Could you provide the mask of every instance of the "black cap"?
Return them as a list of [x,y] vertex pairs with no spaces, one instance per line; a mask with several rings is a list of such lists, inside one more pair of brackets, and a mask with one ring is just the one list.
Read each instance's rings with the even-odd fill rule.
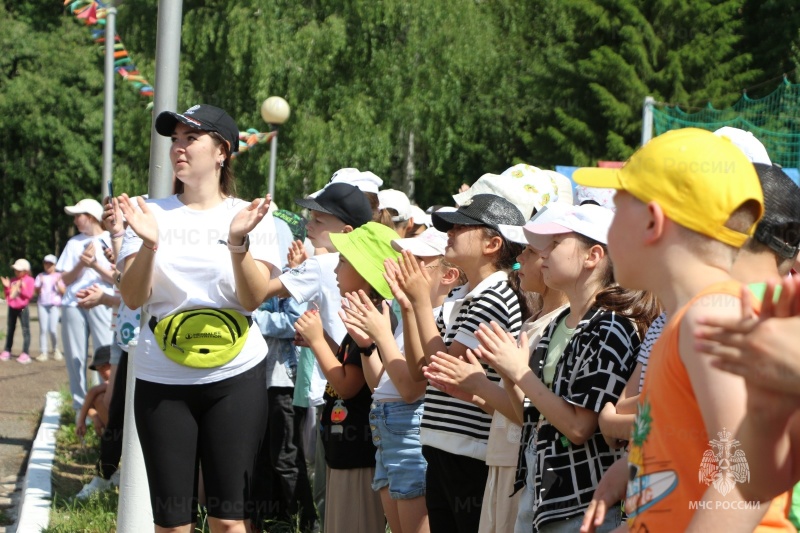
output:
[[295,199],[297,204],[307,209],[333,215],[354,229],[363,225],[372,220],[372,209],[368,199],[361,190],[352,185],[344,183],[330,183],[316,198]]
[[164,111],[157,116],[155,123],[155,129],[160,135],[168,137],[174,133],[176,124],[180,122],[192,128],[200,130],[219,133],[230,144],[230,154],[238,152],[239,144],[239,131],[235,121],[222,109],[207,104],[198,104],[188,109],[182,114],[169,111]]
[[449,231],[454,225],[475,226],[486,226],[499,231],[499,225],[523,226],[526,222],[524,216],[516,206],[502,197],[492,194],[478,194],[473,196],[468,204],[462,205],[455,211],[436,211],[431,214],[433,224],[436,229],[443,232]]
[[111,348],[108,344],[104,346],[102,346],[96,350],[92,361],[88,368],[95,371],[100,367],[110,363]]

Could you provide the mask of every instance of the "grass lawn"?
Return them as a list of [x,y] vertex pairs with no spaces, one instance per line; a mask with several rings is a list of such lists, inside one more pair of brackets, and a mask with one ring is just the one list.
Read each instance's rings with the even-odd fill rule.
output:
[[118,496],[117,489],[97,494],[85,501],[76,500],[74,496],[81,490],[83,485],[91,480],[95,471],[95,463],[99,456],[99,439],[89,426],[84,443],[75,434],[75,416],[70,395],[67,391],[62,390],[62,405],[60,425],[57,435],[56,450],[52,473],[53,497],[49,527],[43,531],[47,533],[73,533],[78,531],[88,533],[106,533],[115,531]]

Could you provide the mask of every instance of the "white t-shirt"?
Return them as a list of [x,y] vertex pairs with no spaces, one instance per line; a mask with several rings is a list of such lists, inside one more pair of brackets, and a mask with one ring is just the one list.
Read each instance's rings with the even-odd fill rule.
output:
[[[235,281],[230,254],[226,246],[230,224],[235,215],[250,203],[239,199],[228,198],[215,207],[205,210],[191,210],[174,195],[167,198],[147,201],[148,206],[158,222],[159,240],[152,273],[153,286],[152,293],[142,308],[149,314],[159,319],[184,310],[204,308],[233,309],[248,317],[251,313],[241,306],[235,292]],[[158,383],[184,385],[216,382],[239,374],[255,366],[265,358],[267,351],[266,343],[257,327],[250,328],[242,351],[233,360],[219,367],[208,369],[191,368],[174,362],[166,357],[158,345],[150,328],[145,326],[141,331],[135,356],[136,378]],[[250,234],[250,253],[255,260],[268,263],[275,273],[280,262],[273,218],[267,215]],[[130,227],[126,233],[117,261],[122,265],[128,256],[139,252],[142,242]]]
[[[80,233],[69,239],[56,264],[56,270],[60,272],[67,272],[73,270],[80,261],[81,256],[90,242],[94,242],[95,254],[97,264],[107,270],[111,269],[111,265],[105,256],[101,242],[108,246],[110,242],[110,234],[105,231],[95,236],[90,236]],[[105,282],[97,271],[90,267],[85,267],[73,283],[66,286],[66,293],[62,296],[61,306],[77,307],[78,303],[76,294],[79,290],[87,288],[96,283],[101,286],[106,293],[113,295],[113,288],[109,283]]]
[[[347,333],[344,325],[337,312],[341,309],[341,298],[336,277],[334,271],[339,261],[339,253],[325,253],[310,258],[296,268],[290,270],[279,277],[285,288],[295,300],[301,303],[307,302],[318,306],[323,329],[334,342],[341,343]],[[315,359],[315,371],[312,376],[309,399],[312,405],[322,405],[325,386],[327,381]]]
[[[378,384],[373,392],[373,399],[377,401],[382,400],[389,400],[402,398],[398,390],[395,385],[391,380],[388,371],[384,370]],[[394,332],[394,337],[400,352],[405,357],[404,348],[403,325],[402,317],[400,318],[397,326]],[[433,310],[433,316],[436,317],[442,309],[440,305]],[[424,390],[417,399],[421,399],[424,395]]]

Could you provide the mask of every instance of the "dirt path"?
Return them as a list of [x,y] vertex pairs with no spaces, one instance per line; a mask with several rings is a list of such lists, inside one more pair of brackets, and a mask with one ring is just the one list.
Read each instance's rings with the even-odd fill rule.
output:
[[[22,349],[22,338],[21,329],[18,323],[14,340],[11,360],[7,362],[0,362],[0,528],[13,522],[16,517],[12,509],[20,492],[14,490],[21,482],[25,472],[29,450],[41,417],[47,391],[60,389],[69,383],[64,363],[51,360],[44,363],[36,362],[26,365],[18,364],[15,359]],[[39,354],[39,325],[36,305],[30,307],[31,315],[31,342],[30,355],[34,357]],[[7,306],[3,300],[0,304],[0,331],[6,332]],[[0,342],[5,343],[5,336]]]

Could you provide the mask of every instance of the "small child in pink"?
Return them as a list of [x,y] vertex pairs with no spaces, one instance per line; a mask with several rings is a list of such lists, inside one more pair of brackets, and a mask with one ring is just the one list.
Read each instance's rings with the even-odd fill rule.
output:
[[22,364],[27,364],[32,361],[28,354],[30,343],[30,333],[28,305],[34,293],[34,281],[30,274],[30,263],[25,259],[18,259],[12,266],[15,276],[14,278],[0,277],[8,306],[7,331],[5,349],[0,355],[0,361],[9,361],[17,321],[18,317],[22,326],[23,340],[23,350],[16,361]]

